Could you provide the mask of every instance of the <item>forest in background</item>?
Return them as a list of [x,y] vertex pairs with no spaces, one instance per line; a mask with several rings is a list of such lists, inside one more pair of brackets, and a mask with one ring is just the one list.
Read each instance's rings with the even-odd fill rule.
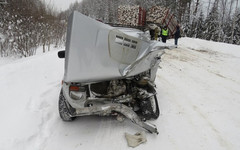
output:
[[80,11],[82,13],[93,18],[101,20],[106,23],[117,23],[117,9],[119,5],[138,5],[142,7],[147,10],[153,6],[159,5],[170,9],[173,14],[174,14],[186,36],[191,37],[228,43],[235,44],[240,44],[240,13],[238,5],[238,0],[210,0],[206,1],[200,0],[143,0],[84,0],[81,2],[76,2],[70,6],[70,8],[66,11],[61,13],[62,16],[67,16],[74,10]]
[[48,5],[39,0],[8,0],[8,5],[0,4],[0,52],[1,56],[11,56],[11,55],[23,57],[34,55],[38,46],[43,46],[43,51],[49,50],[50,43],[58,46],[65,43],[67,20],[68,16],[75,10],[80,12],[95,19],[101,20],[105,23],[118,23],[117,11],[119,5],[139,5],[147,10],[153,6],[159,5],[170,9],[172,13],[174,13],[185,35],[191,37],[228,43],[236,44],[240,45],[240,13],[238,5],[238,0],[210,0],[206,1],[200,0],[126,0],[84,0],[71,4],[68,10],[60,12],[55,11],[53,6]]
[[10,56],[21,57],[25,57],[35,55],[36,50],[39,46],[43,46],[43,52],[50,50],[50,45],[53,44],[57,47],[63,45],[65,42],[66,22],[58,17],[58,13],[49,5],[46,5],[43,1],[39,0],[7,0],[7,4],[0,4],[0,56],[5,57]]

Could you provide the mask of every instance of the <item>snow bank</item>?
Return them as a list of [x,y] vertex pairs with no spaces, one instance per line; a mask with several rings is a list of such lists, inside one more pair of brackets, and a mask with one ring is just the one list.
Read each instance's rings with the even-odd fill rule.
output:
[[[65,50],[65,46],[56,47],[55,45],[51,44],[49,48],[50,48],[50,51],[61,50]],[[44,54],[43,53],[43,46],[39,46],[36,50],[36,55]],[[48,46],[45,46],[45,51],[48,52]]]
[[5,65],[11,63],[12,63],[12,62],[17,60],[17,58],[7,57],[8,58],[4,57],[0,57],[0,66]]
[[[51,122],[52,117],[58,118],[56,101],[60,88],[61,79],[63,74],[63,60],[58,59],[57,56],[56,51],[37,56],[21,59],[0,67],[0,96],[1,100],[0,105],[1,105],[0,116],[2,120],[0,131],[1,134],[0,139],[0,149],[21,149],[25,150],[30,149],[41,149],[46,138],[49,134],[46,129],[50,127],[48,126]],[[52,124],[50,128],[54,128],[54,124]]]
[[179,41],[179,45],[182,46],[195,50],[200,50],[215,51],[224,53],[229,54],[233,56],[240,57],[240,46],[238,45],[229,44],[217,42],[204,40],[200,39],[188,38],[180,38]]

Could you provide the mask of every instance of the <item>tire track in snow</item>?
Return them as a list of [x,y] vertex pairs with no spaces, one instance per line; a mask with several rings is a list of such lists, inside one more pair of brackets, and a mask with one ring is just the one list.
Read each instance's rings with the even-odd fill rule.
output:
[[202,119],[204,119],[208,125],[212,130],[215,134],[217,138],[220,145],[225,148],[229,150],[233,149],[232,148],[232,146],[230,142],[226,140],[216,128],[206,116],[201,111],[197,106],[193,105],[192,106],[194,109],[199,115],[200,117],[201,115]]
[[40,93],[35,95],[34,97],[38,97],[37,102],[32,97],[27,106],[27,108],[31,111],[37,111],[40,115],[40,119],[41,121],[38,127],[38,132],[29,137],[27,141],[33,145],[33,147],[37,147],[38,149],[39,150],[44,150],[47,145],[48,141],[48,139],[50,139],[53,133],[54,132],[50,129],[54,127],[53,126],[52,121],[54,121],[54,116],[51,111],[52,107],[54,107],[55,103],[49,103],[54,100],[51,100],[52,96],[51,95],[56,92],[56,89],[61,85],[58,82],[58,81],[53,82],[47,83],[48,87],[43,91]]
[[[202,59],[196,57],[198,60],[197,62],[196,59],[189,58],[187,57],[191,57],[192,54],[188,55],[184,55],[184,57],[181,55],[185,54],[184,50],[174,51],[173,50],[168,52],[164,55],[166,55],[163,59],[164,63],[166,63],[162,65],[167,65],[171,68],[169,69],[168,70],[169,74],[176,75],[180,77],[185,77],[178,73],[181,71],[181,67],[185,65],[180,62],[191,64],[194,67],[201,67],[204,71],[206,68],[198,63],[199,60],[202,61]],[[217,140],[220,146],[229,149],[233,148],[232,147],[231,142],[227,141],[206,116],[201,111],[201,109],[194,105],[193,105],[191,101],[190,102],[191,97],[187,98],[185,94],[186,99],[180,103],[178,103],[178,100],[174,99],[169,99],[177,106],[178,110],[175,112],[184,110],[182,106],[185,108],[191,109],[191,111],[195,111],[200,117],[202,121],[206,123],[216,137]],[[163,79],[158,75],[157,77],[163,81],[164,81],[168,83],[163,83],[165,86],[169,84],[169,90],[176,89],[176,88],[180,90],[179,92],[175,91],[172,92],[174,93],[184,93],[184,91],[181,91],[181,86],[177,87],[174,87],[174,85],[167,81],[170,79]],[[185,118],[189,120],[189,124],[190,122],[194,127],[197,134],[199,130],[198,125],[194,125],[194,119],[191,118],[191,115],[188,115],[188,114],[190,110],[189,110],[183,115],[187,115]],[[170,69],[172,72],[169,72]],[[180,53],[184,52],[183,53],[183,54]],[[163,68],[167,66],[162,67]],[[169,61],[172,60],[174,61]],[[177,96],[172,96],[175,97]]]
[[94,147],[107,147],[110,149],[114,149],[118,150],[126,149],[127,147],[124,137],[124,133],[126,129],[126,123],[128,123],[127,119],[123,122],[116,121],[114,117],[104,117],[100,120],[102,121],[99,124],[99,128],[94,139]]
[[[197,124],[196,123],[192,117],[196,118],[195,114],[194,116],[191,115],[193,111],[197,113],[199,117],[197,118],[200,119],[201,117],[201,123],[203,123],[203,122],[207,124],[209,128],[211,128],[212,133],[208,133],[210,134],[214,134],[220,146],[223,147],[227,149],[232,149],[232,147],[229,141],[226,140],[223,136],[216,128],[206,116],[201,111],[197,106],[193,105],[191,101],[185,95],[185,101],[180,101],[174,98],[179,96],[173,94],[176,93],[181,93],[182,97],[184,97],[184,91],[179,90],[179,92],[175,91],[172,92],[172,99],[171,97],[169,98],[174,106],[177,106],[175,107],[171,106],[171,107],[176,108],[178,108],[167,113],[171,114],[174,113],[180,117],[184,117],[183,118],[188,120],[188,123],[190,123],[192,127],[195,131],[196,135],[200,135],[202,134],[200,130],[199,132],[199,125]],[[175,89],[173,85],[165,80],[165,83],[163,83],[167,89]],[[168,137],[172,144],[176,145],[176,147],[178,147],[176,143],[178,143],[174,140],[175,139],[170,137],[172,136],[168,136]],[[209,139],[205,139],[206,141]],[[158,78],[160,77],[158,76],[157,76]],[[208,129],[205,127],[204,127],[204,128]],[[166,87],[167,86],[169,87]]]

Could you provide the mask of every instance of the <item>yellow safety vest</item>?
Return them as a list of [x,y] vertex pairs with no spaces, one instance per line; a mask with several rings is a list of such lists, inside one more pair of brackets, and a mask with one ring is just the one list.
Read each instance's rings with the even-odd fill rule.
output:
[[168,28],[167,30],[163,29],[162,30],[162,35],[164,36],[168,36]]

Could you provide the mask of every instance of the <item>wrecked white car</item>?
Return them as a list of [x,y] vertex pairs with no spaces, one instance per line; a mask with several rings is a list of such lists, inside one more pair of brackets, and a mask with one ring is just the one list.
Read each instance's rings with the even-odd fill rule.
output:
[[66,50],[58,53],[60,58],[65,57],[65,71],[59,99],[59,109],[60,117],[65,121],[72,121],[76,117],[90,115],[109,116],[111,115],[116,116],[119,121],[125,117],[129,119],[134,123],[152,133],[158,133],[156,126],[146,122],[146,120],[159,118],[159,109],[154,82],[161,57],[165,49],[170,47],[162,43],[155,41],[151,41],[146,37],[142,31],[134,29],[112,27],[83,15],[75,11],[69,18],[67,37]]

